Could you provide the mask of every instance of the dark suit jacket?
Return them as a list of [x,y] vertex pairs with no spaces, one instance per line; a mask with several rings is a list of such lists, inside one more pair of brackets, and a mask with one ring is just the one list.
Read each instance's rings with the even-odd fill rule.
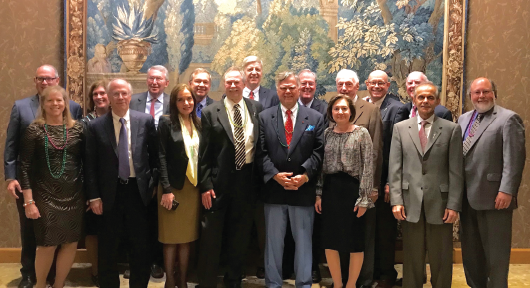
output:
[[259,91],[259,102],[262,106],[264,110],[277,105],[279,104],[279,99],[277,94],[275,90],[273,90],[260,86]]
[[[17,164],[19,153],[20,142],[24,136],[26,128],[33,122],[39,110],[39,99],[37,94],[17,101],[13,105],[8,126],[4,154],[4,163],[5,179],[16,179],[17,168]],[[71,115],[74,120],[80,120],[83,116],[83,111],[79,104],[71,100],[70,99],[69,106]]]
[[[148,94],[147,90],[146,92],[139,93],[132,95],[131,101],[129,105],[130,109],[133,110],[140,112],[145,113],[146,105]],[[170,112],[170,96],[164,92],[163,95],[163,114],[169,114]]]
[[[281,109],[277,106],[264,110],[260,115],[260,136],[258,150],[258,161],[262,168],[262,177],[265,184],[262,188],[263,203],[299,206],[314,206],[316,191],[316,185],[323,160],[324,146],[323,132],[325,128],[322,114],[312,109],[299,105],[299,110],[297,115],[289,150],[286,146],[286,139]],[[295,191],[288,191],[272,178],[280,172],[292,172],[294,176],[302,174],[306,172],[310,182],[304,184]]]
[[[87,132],[85,168],[85,178],[87,190],[87,199],[91,199],[102,198],[104,213],[112,210],[115,199],[118,182],[119,167],[117,146],[113,121],[112,112],[110,112],[89,122]],[[156,130],[153,117],[148,114],[132,110],[129,110],[130,120],[130,132],[134,170],[136,175],[137,185],[143,201],[146,207],[152,197],[152,193],[158,179],[158,143]]]
[[171,193],[171,188],[182,190],[186,177],[186,173],[188,165],[189,159],[186,154],[184,141],[180,124],[175,127],[171,121],[169,115],[164,115],[159,118],[158,133],[159,147],[160,169],[160,181],[164,189],[164,193]]
[[206,96],[206,106],[208,106],[214,103],[215,101],[208,96]]
[[[446,107],[442,105],[439,105],[435,107],[435,115],[440,118],[445,119],[449,121],[453,122],[453,119],[452,114]],[[412,106],[412,102],[409,102],[405,104],[406,114],[407,119],[408,119],[411,112]]]
[[[232,129],[223,101],[218,101],[202,109],[201,126],[202,124],[201,141],[199,147],[198,188],[201,193],[214,189],[216,196],[216,202],[220,201],[223,193],[229,193],[233,185],[232,176],[235,171],[235,148]],[[250,115],[250,119],[253,124],[254,145],[256,145],[259,135],[259,120],[258,115],[262,109],[262,105],[256,101],[244,98],[246,106]],[[254,194],[253,187],[249,187],[250,192]]]

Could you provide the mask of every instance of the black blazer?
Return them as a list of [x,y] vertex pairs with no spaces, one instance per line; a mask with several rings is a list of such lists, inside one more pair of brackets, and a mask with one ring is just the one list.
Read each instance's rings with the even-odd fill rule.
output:
[[[5,180],[10,179],[16,179],[20,142],[24,136],[26,128],[34,121],[39,109],[39,98],[37,94],[17,101],[13,105],[7,130],[6,140],[4,154],[4,162]],[[71,115],[74,120],[80,120],[83,116],[83,111],[79,104],[71,100],[69,100],[69,106]]]
[[[201,127],[201,141],[199,147],[198,188],[201,193],[214,189],[218,201],[222,194],[230,191],[234,184],[232,180],[232,174],[235,170],[235,148],[232,129],[228,117],[223,101],[217,101],[202,110]],[[262,105],[256,101],[244,98],[253,125],[254,145],[257,144],[259,129],[259,120],[258,115],[262,109]],[[254,189],[249,186],[249,190]]]
[[264,110],[277,105],[279,104],[279,99],[277,94],[275,90],[273,90],[260,86],[259,91],[259,102],[262,106]]
[[[114,127],[113,123],[112,112],[106,114],[93,120],[88,123],[85,158],[85,178],[87,190],[87,199],[91,199],[102,198],[104,213],[112,210],[115,198],[118,181],[119,167],[117,146]],[[153,117],[148,114],[132,110],[129,110],[130,120],[130,133],[133,162],[138,188],[145,206],[147,206],[152,196],[153,190],[158,180],[158,143],[156,130]]]
[[[186,154],[182,132],[180,125],[174,129],[176,127],[172,123],[169,115],[164,115],[159,118],[158,132],[159,148],[160,170],[160,181],[164,189],[163,194],[171,193],[171,188],[182,190],[186,177],[186,173],[189,161],[189,159]],[[200,138],[200,133],[198,130],[199,136]]]
[[[453,122],[453,119],[452,114],[446,107],[442,105],[439,105],[435,107],[435,115],[440,118],[445,119],[449,121]],[[406,114],[406,119],[409,119],[409,116],[411,112],[412,106],[412,102],[410,102],[405,104]]]
[[329,122],[327,118],[327,112],[328,104],[325,100],[321,100],[314,98],[310,108],[315,110],[322,114],[323,115],[324,123],[324,127],[328,127]]
[[[264,203],[298,206],[313,206],[315,202],[316,188],[324,152],[323,133],[325,128],[322,114],[314,110],[300,105],[294,128],[290,148],[286,148],[286,140],[282,112],[279,105],[263,111],[260,115],[260,132],[257,161],[261,165],[263,181],[265,184],[262,188],[262,196]],[[279,172],[293,172],[294,176],[307,173],[310,182],[304,184],[295,191],[287,191],[272,178]]]
[[[146,105],[148,95],[148,91],[140,93],[134,94],[133,94],[131,98],[131,101],[129,105],[130,109],[133,110],[140,112],[145,113]],[[163,114],[168,114],[170,113],[169,108],[170,110],[170,96],[164,92],[163,95]]]

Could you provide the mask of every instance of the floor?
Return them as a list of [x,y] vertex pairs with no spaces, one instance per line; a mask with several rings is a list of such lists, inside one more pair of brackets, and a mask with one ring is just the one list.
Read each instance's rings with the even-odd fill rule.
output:
[[[66,287],[92,287],[90,276],[90,264],[75,264],[70,273],[68,278]],[[520,265],[510,265],[509,288],[530,287],[530,264]],[[16,264],[0,264],[0,287],[17,287],[20,280],[20,275],[19,273],[20,265]],[[468,287],[465,282],[462,264],[455,264],[453,274],[453,288]],[[264,280],[260,280],[253,276],[249,276],[243,283],[243,288],[253,288],[264,287]],[[314,284],[312,288],[329,287],[332,282],[327,268],[321,266],[321,270],[324,278],[320,284]],[[164,288],[164,279],[153,279],[152,277],[148,287],[159,288]],[[285,288],[294,287],[294,280],[286,280],[283,286]],[[193,288],[196,284],[196,279],[192,274],[188,287]],[[121,287],[128,287],[128,280],[124,279],[120,274],[121,282]],[[401,265],[396,265],[396,268],[401,276]],[[425,284],[423,288],[432,286],[429,284]],[[220,280],[219,287],[222,287]]]

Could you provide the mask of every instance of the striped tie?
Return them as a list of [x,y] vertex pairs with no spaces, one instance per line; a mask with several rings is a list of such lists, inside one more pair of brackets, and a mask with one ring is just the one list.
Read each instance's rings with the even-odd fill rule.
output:
[[235,152],[235,160],[236,170],[240,170],[246,161],[245,146],[245,140],[241,114],[239,110],[239,104],[234,104],[234,130]]
[[480,125],[480,123],[484,115],[485,114],[479,114],[476,118],[474,122],[469,131],[467,138],[464,140],[463,145],[463,154],[465,157],[471,147],[471,143],[473,139],[474,135],[476,131]]

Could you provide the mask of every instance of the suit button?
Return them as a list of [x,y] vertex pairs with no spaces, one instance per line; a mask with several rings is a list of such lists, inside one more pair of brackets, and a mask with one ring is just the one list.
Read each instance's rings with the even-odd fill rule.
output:
[[423,187],[421,187],[421,190],[423,190]]
[[426,175],[426,172],[424,171],[421,173],[424,175]]
[[291,158],[288,158],[288,162],[292,161],[291,160]]

